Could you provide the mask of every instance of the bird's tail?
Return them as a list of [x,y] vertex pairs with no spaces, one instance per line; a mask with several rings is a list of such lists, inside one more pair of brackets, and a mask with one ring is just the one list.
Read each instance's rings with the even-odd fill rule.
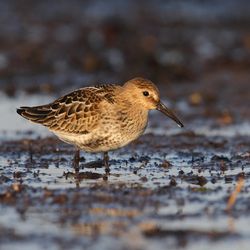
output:
[[26,119],[31,121],[37,123],[43,124],[46,119],[51,112],[52,111],[44,106],[37,106],[35,107],[21,107],[16,109],[17,113]]

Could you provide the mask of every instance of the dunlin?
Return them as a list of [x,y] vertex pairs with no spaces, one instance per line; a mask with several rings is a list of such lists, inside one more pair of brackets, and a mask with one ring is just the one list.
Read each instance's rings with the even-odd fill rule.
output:
[[34,107],[21,107],[17,109],[17,113],[23,117],[33,122],[44,125],[64,142],[75,145],[77,149],[75,154],[74,161],[75,167],[78,168],[79,164],[79,150],[83,150],[87,152],[104,152],[104,158],[103,160],[106,173],[110,172],[108,152],[123,147],[138,138],[144,131],[147,125],[149,110],[158,110],[175,121],[181,128],[183,125],[176,115],[161,102],[158,88],[149,80],[141,78],[135,78],[122,85],[124,86],[110,84],[91,87],[87,87],[76,90],[48,104]]

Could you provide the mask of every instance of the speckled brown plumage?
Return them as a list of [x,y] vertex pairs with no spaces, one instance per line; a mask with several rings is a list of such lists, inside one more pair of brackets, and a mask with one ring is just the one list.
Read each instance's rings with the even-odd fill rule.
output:
[[[66,133],[85,134],[97,126],[99,117],[101,111],[99,105],[100,102],[106,101],[113,104],[114,102],[114,91],[116,87],[113,85],[103,86],[89,87],[77,90],[70,93],[60,98],[49,104],[33,107],[21,107],[18,111],[23,117],[33,122],[41,124],[47,127],[53,131],[62,131]],[[91,117],[92,122],[87,122],[90,117]]]
[[78,148],[88,152],[107,152],[122,147],[126,145],[140,136],[146,128],[148,117],[148,111],[152,109],[157,109],[174,120],[181,126],[183,126],[176,116],[160,102],[159,91],[155,85],[151,81],[141,78],[135,78],[125,83],[123,86],[110,84],[106,85],[99,85],[92,87],[86,87],[72,92],[48,104],[34,107],[22,107],[17,110],[18,114],[31,121],[45,126],[54,133],[62,140],[68,143],[74,144]]

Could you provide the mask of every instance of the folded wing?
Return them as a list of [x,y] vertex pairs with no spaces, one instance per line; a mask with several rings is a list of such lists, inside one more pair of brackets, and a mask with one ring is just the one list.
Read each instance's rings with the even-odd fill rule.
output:
[[85,134],[94,129],[98,124],[100,117],[101,110],[100,103],[103,101],[114,102],[113,96],[115,87],[111,85],[107,85],[105,88],[102,86],[82,88],[60,98],[51,103],[50,104],[32,107],[21,107],[17,109],[17,113],[29,120],[33,122],[41,124],[47,127],[53,131],[61,131],[66,133]]

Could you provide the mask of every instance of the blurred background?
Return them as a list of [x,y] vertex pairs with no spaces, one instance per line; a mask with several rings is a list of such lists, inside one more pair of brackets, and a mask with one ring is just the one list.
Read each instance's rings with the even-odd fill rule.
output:
[[[219,0],[205,1],[195,0],[189,1],[181,0],[165,1],[161,0],[133,1],[112,0],[107,2],[96,0],[86,1],[74,0],[70,1],[64,0],[56,1],[0,0],[0,87],[2,99],[2,117],[5,109],[6,96],[12,98],[24,95],[51,95],[58,96],[79,87],[100,83],[121,83],[135,76],[142,76],[150,79],[158,85],[162,92],[162,96],[176,103],[174,108],[185,116],[186,121],[203,118],[205,123],[207,117],[213,118],[221,124],[227,125],[233,122],[241,122],[249,118],[249,108],[250,86],[250,2],[246,0]],[[28,102],[25,96],[25,105],[36,104],[36,100]]]
[[225,125],[235,122],[243,122],[249,115],[249,103],[250,89],[250,4],[249,0],[189,1],[181,0],[165,1],[161,0],[151,1],[120,1],[114,0],[106,2],[97,0],[87,1],[74,0],[70,1],[64,0],[56,1],[0,0],[0,86],[2,101],[1,117],[8,107],[13,106],[8,113],[12,113],[14,105],[35,105],[42,101],[38,98],[40,102],[25,97],[26,103],[19,102],[11,104],[5,97],[16,98],[25,95],[41,95],[57,97],[79,87],[100,83],[121,83],[135,76],[142,76],[150,79],[158,85],[162,92],[162,96],[175,103],[175,109],[185,117],[186,122],[202,118],[205,123],[208,116]]

